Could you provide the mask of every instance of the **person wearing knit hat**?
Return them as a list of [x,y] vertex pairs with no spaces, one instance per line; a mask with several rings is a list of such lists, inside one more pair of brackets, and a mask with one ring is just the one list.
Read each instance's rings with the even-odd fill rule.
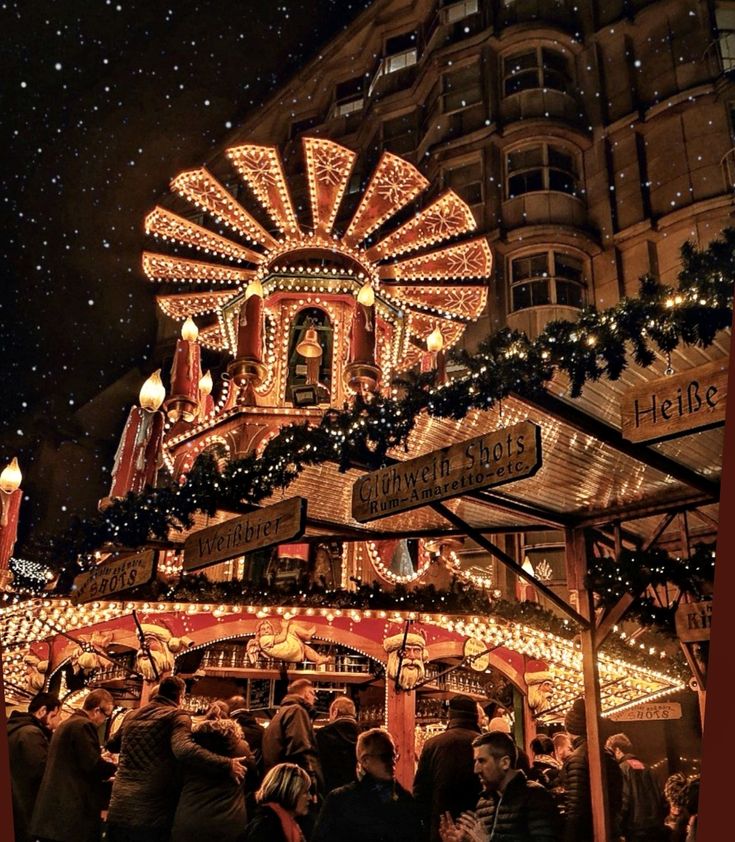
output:
[[473,754],[472,743],[481,733],[478,720],[477,704],[470,696],[458,695],[449,700],[449,722],[445,731],[427,740],[421,753],[415,778],[413,792],[427,832],[425,838],[432,842],[440,842],[439,823],[443,813],[448,812],[455,818],[465,811],[474,809],[480,795],[480,783],[473,769]]
[[[565,717],[565,727],[573,739],[573,749],[564,762],[559,780],[565,790],[566,815],[563,842],[593,842],[592,802],[590,785],[586,711],[584,699],[579,696],[572,704]],[[617,823],[622,805],[622,775],[617,763],[608,752],[603,750],[602,754],[606,777],[609,814],[613,823]],[[616,834],[613,827],[613,837],[617,838],[620,834]]]

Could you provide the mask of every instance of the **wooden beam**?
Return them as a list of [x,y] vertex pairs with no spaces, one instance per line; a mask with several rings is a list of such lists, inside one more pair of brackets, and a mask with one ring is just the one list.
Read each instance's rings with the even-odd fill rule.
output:
[[612,837],[610,831],[611,825],[607,800],[607,784],[600,728],[601,698],[597,663],[596,638],[592,593],[583,588],[583,584],[587,569],[587,552],[586,537],[583,530],[569,529],[565,536],[568,578],[577,588],[579,610],[589,622],[587,628],[583,628],[580,635],[583,664],[584,700],[586,715],[586,729],[593,831],[594,842],[608,842]]
[[628,609],[635,600],[633,596],[629,594],[624,594],[617,603],[608,610],[600,619],[597,625],[595,637],[595,645],[598,650],[613,628],[622,618]]
[[702,505],[710,503],[713,501],[704,495],[698,494],[674,500],[668,500],[659,494],[654,497],[640,502],[614,507],[610,507],[582,514],[578,517],[576,525],[580,527],[596,526],[600,524],[608,524],[616,520],[627,521],[632,521],[664,514],[671,512],[687,511]]
[[575,517],[562,513],[553,511],[544,507],[535,506],[525,502],[497,492],[489,491],[476,491],[468,493],[464,496],[472,498],[488,504],[502,511],[518,514],[534,520],[548,528],[559,529],[574,525],[576,521]]
[[691,511],[694,516],[702,522],[709,526],[717,532],[719,528],[719,524],[718,520],[701,511],[697,509],[692,509]]
[[[464,530],[465,534],[499,560],[508,568],[521,577],[528,580],[528,575],[514,559],[483,536],[481,532],[465,522],[457,515],[440,502],[430,503],[432,508],[460,529]],[[569,605],[550,588],[540,581],[535,579],[532,586],[564,613],[568,617],[581,626],[589,626],[591,621],[581,615]]]
[[516,396],[518,400],[585,434],[594,438],[621,453],[649,467],[668,475],[714,500],[719,499],[720,485],[718,481],[714,481],[702,476],[690,468],[647,446],[630,442],[623,438],[620,430],[607,424],[548,392],[531,398]]
[[646,551],[652,547],[658,540],[666,529],[670,524],[675,516],[675,514],[670,512],[666,514],[662,520],[661,520],[652,534],[643,546],[643,550]]

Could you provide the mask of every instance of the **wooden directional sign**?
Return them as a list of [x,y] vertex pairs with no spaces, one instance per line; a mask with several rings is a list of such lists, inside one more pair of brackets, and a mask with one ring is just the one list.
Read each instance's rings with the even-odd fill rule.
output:
[[286,542],[301,536],[305,528],[306,510],[306,499],[299,497],[294,497],[273,505],[199,531],[190,535],[185,542],[183,567],[185,571],[197,570],[219,562],[238,557],[257,549]]
[[107,599],[114,594],[149,582],[155,576],[155,552],[150,550],[138,554],[119,557],[113,560],[103,562],[92,570],[79,575],[75,578],[71,596],[71,600],[74,604],[85,603],[90,601]]
[[710,640],[710,635],[712,615],[712,600],[693,603],[680,603],[675,616],[675,623],[677,634],[681,642],[685,643],[706,641]]
[[541,444],[540,427],[529,421],[525,421],[424,455],[365,475],[354,483],[352,499],[352,517],[359,522],[366,522],[478,490],[507,483],[533,475],[541,467]]
[[682,709],[680,703],[674,702],[659,703],[653,702],[651,703],[643,703],[621,711],[613,713],[609,716],[609,720],[617,722],[637,722],[650,721],[673,720],[682,718]]
[[622,436],[632,442],[658,441],[705,428],[724,424],[727,399],[728,359],[703,365],[679,374],[654,380],[631,390],[623,396],[621,403]]
[[490,656],[487,644],[476,638],[470,637],[465,641],[464,648],[464,658],[468,663],[469,667],[475,671],[480,672],[485,672],[489,666],[490,660]]

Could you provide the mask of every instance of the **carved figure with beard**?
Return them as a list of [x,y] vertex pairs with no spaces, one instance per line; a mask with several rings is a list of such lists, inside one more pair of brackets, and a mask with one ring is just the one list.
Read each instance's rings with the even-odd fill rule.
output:
[[548,671],[526,673],[524,677],[528,687],[528,706],[534,713],[537,716],[551,707],[551,699],[553,695],[554,683],[554,678],[552,673]]
[[[396,634],[385,639],[383,643],[384,649],[388,653],[387,674],[389,679],[395,681],[400,666],[400,674],[398,678],[398,685],[404,690],[411,690],[425,678],[425,665],[428,660],[428,652],[425,638],[420,633],[410,632],[405,637],[405,644],[403,633]],[[401,660],[401,650],[404,652]]]

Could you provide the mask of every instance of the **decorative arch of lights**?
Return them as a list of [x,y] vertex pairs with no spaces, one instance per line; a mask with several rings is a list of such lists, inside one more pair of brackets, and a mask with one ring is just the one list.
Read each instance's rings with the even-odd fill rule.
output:
[[[464,238],[477,228],[470,207],[450,189],[411,216],[409,209],[429,187],[429,181],[409,162],[387,151],[381,156],[350,218],[339,230],[335,227],[358,154],[330,140],[319,138],[302,139],[311,216],[308,222],[298,220],[279,151],[276,147],[247,144],[226,149],[226,157],[272,224],[270,232],[205,168],[183,172],[171,181],[172,192],[189,207],[188,218],[158,205],[145,219],[146,233],[170,244],[177,253],[143,252],[143,270],[150,281],[167,285],[156,299],[163,313],[180,322],[191,316],[201,320],[199,339],[204,346],[236,354],[235,318],[249,282],[256,280],[262,283],[269,341],[276,340],[273,330],[294,294],[313,302],[318,295],[351,301],[366,281],[375,291],[376,317],[385,327],[378,340],[391,347],[379,349],[380,364],[391,368],[384,375],[416,365],[426,349],[426,338],[438,326],[446,349],[459,341],[468,323],[480,317],[487,301],[487,281],[492,269],[492,255],[484,237]],[[388,230],[397,214],[408,215],[408,219]],[[193,250],[206,256],[204,261],[185,255]],[[183,292],[171,292],[171,285],[187,289]],[[275,342],[274,350],[280,354],[282,343]]]

